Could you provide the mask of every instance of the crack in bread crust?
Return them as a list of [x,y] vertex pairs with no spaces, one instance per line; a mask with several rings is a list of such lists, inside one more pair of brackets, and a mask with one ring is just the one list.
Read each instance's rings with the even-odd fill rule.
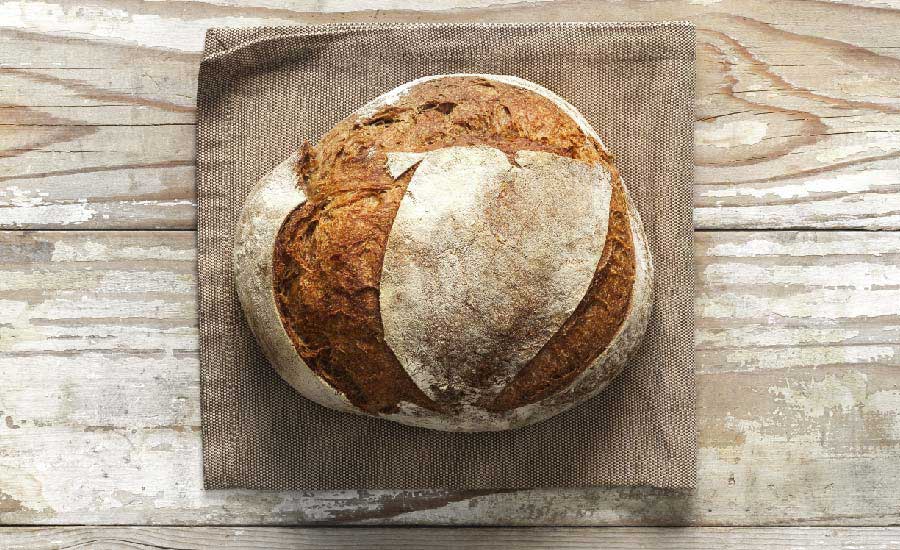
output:
[[[589,349],[575,340],[597,334],[613,336],[623,320],[621,301],[627,311],[634,271],[634,256],[621,183],[608,154],[552,101],[532,91],[481,77],[445,77],[417,84],[405,95],[366,118],[351,115],[326,134],[315,148],[304,145],[297,168],[309,200],[287,216],[276,240],[273,261],[273,286],[283,324],[297,351],[309,367],[363,411],[375,414],[396,413],[402,401],[439,413],[453,414],[452,401],[434,402],[415,385],[385,341],[379,304],[380,279],[387,238],[414,169],[394,180],[386,168],[388,152],[424,152],[446,147],[481,145],[500,149],[512,160],[518,150],[545,151],[591,164],[601,163],[614,174],[614,196],[621,195],[610,212],[610,228],[624,226],[626,235],[608,239],[588,294],[564,326],[488,407],[499,412],[550,396],[570,383],[610,342],[594,340]],[[595,308],[592,300],[616,297]],[[579,326],[586,323],[597,325],[589,330]]]

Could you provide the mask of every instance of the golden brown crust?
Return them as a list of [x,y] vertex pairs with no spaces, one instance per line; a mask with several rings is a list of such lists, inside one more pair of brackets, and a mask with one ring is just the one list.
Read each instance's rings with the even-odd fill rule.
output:
[[[387,152],[421,152],[452,146],[487,145],[501,150],[511,157],[519,150],[542,150],[590,163],[602,163],[612,169],[610,157],[551,101],[528,90],[476,77],[448,77],[421,83],[401,99],[364,120],[350,116],[325,135],[315,149],[304,147],[298,167],[309,200],[286,219],[275,245],[273,266],[276,300],[286,330],[307,365],[362,410],[371,413],[395,412],[401,400],[434,410],[446,409],[448,403],[435,403],[414,384],[384,340],[379,303],[379,285],[387,237],[412,172],[394,180],[386,169]],[[634,273],[634,258],[630,233],[621,234],[621,225],[628,226],[621,183],[614,171],[614,192],[606,247],[587,296],[570,319],[491,406],[501,411],[531,402],[562,389],[600,353],[624,319]]]

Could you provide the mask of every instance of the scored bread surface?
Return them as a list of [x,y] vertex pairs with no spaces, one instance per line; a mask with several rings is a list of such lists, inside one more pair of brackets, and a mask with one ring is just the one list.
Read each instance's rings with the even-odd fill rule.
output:
[[[495,430],[519,426],[545,418],[602,389],[616,373],[646,324],[651,264],[640,223],[610,156],[591,128],[571,106],[541,87],[512,77],[455,75],[420,79],[373,101],[334,127],[314,148],[306,145],[297,156],[295,182],[307,199],[292,206],[272,243],[270,290],[282,333],[299,355],[289,368],[305,369],[301,392],[326,405],[432,428],[455,430]],[[461,169],[472,178],[457,178],[457,188],[446,188]],[[283,353],[275,359],[263,343],[271,361],[284,363]],[[310,388],[309,373],[322,383]]]
[[481,147],[447,147],[422,153],[392,226],[385,252],[380,285],[380,304],[386,342],[418,386],[436,402],[487,406],[562,326],[586,294],[605,244],[611,188],[610,175],[601,165],[591,165],[547,152],[519,150],[511,161],[500,149]]

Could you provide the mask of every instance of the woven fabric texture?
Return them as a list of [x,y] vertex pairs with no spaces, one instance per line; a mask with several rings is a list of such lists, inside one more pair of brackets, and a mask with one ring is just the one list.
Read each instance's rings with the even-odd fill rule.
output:
[[[362,24],[243,29],[210,29],[199,74],[197,144],[199,305],[204,473],[207,488],[322,489],[426,488],[487,489],[629,485],[686,488],[695,485],[694,278],[692,217],[694,30],[689,23],[606,23],[366,25]],[[328,129],[371,98],[420,76],[447,73],[511,74],[543,85],[569,101],[585,115],[613,154],[645,224],[656,266],[654,309],[645,340],[616,381],[594,399],[537,425],[505,432],[470,434],[438,432],[329,410],[297,395],[267,364],[245,322],[234,289],[231,258],[234,226],[249,188],[306,140],[314,142]]]

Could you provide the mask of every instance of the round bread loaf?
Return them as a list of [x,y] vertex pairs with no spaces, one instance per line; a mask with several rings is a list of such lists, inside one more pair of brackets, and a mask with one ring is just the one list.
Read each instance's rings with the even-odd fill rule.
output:
[[485,431],[519,427],[550,417],[598,393],[620,372],[626,357],[643,335],[651,306],[652,263],[641,223],[609,154],[596,134],[576,109],[551,92],[531,82],[508,76],[459,74],[421,78],[382,95],[337,124],[315,147],[305,144],[252,189],[237,226],[234,259],[236,287],[249,324],[266,355],[284,379],[305,396],[328,407],[440,430]]

